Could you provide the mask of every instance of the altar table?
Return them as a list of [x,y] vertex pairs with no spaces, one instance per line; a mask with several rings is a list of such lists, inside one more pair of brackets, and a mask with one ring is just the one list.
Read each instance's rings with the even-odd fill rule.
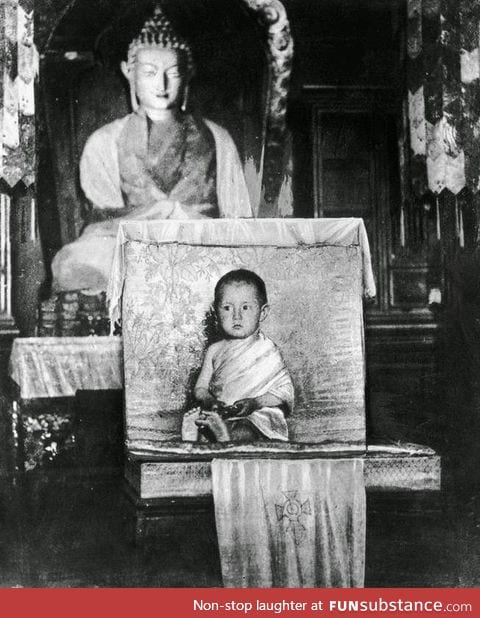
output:
[[[41,412],[47,403],[72,400],[79,391],[117,391],[123,388],[122,351],[122,337],[19,338],[14,341],[10,361],[10,375],[16,386],[12,409],[12,425],[16,450],[24,458],[18,467],[29,470],[35,467],[36,462],[28,458],[25,441],[36,428],[36,421],[40,415],[44,428],[38,423],[38,430],[47,433],[64,432],[63,441],[68,441],[72,423],[71,417],[60,421],[54,414],[46,415]],[[166,443],[163,456],[149,454],[129,456],[126,465],[126,475],[142,497],[152,499],[161,497],[160,488],[167,495],[181,497],[211,495],[210,460],[221,452],[205,452],[205,446],[183,445]],[[365,483],[368,490],[410,491],[440,490],[440,458],[431,448],[415,445],[390,443],[379,445],[367,445],[365,452]],[[250,445],[216,448],[229,457],[248,450]],[[318,447],[297,445],[292,449],[311,450],[306,456],[318,455]],[[142,468],[142,476],[137,475],[140,464],[146,458],[152,464]],[[175,487],[171,484],[179,478],[183,479],[181,484]],[[48,458],[55,458],[55,453],[47,451]],[[25,413],[21,424],[19,417],[23,409]],[[328,456],[328,448],[323,447],[323,454]]]

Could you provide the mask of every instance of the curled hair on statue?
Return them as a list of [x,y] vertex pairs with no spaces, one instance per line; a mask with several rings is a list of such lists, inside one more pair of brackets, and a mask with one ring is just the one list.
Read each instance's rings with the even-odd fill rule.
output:
[[183,99],[180,108],[182,112],[186,112],[188,105],[189,81],[194,69],[192,54],[187,40],[177,32],[169,19],[163,11],[161,6],[157,4],[152,16],[145,21],[138,35],[131,42],[128,49],[127,60],[122,69],[130,84],[130,99],[132,110],[137,112],[139,105],[137,98],[135,83],[135,67],[138,51],[144,49],[162,49],[176,51],[180,65],[179,69],[185,78],[184,83]]
[[127,60],[127,65],[131,71],[135,63],[137,51],[142,48],[160,48],[176,50],[184,57],[186,66],[186,71],[188,75],[192,74],[194,67],[191,49],[186,39],[177,32],[171,22],[163,11],[160,5],[157,5],[152,16],[145,22],[138,36],[132,40],[129,46]]

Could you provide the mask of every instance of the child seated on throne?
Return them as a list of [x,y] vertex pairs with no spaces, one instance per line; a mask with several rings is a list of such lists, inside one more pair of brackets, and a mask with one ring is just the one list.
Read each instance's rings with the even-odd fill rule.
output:
[[220,330],[223,338],[208,348],[193,392],[199,406],[185,414],[182,427],[182,439],[189,441],[203,440],[216,441],[249,441],[261,439],[288,441],[288,431],[285,417],[293,409],[294,391],[291,378],[278,347],[260,331],[260,323],[267,317],[269,310],[265,283],[256,273],[242,269],[229,272],[220,279],[215,288],[214,308]]

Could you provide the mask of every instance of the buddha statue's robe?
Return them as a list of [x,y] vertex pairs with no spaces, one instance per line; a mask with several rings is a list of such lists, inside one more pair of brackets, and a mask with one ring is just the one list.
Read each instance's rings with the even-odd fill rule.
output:
[[[201,371],[195,386],[205,388],[218,400],[229,406],[242,399],[260,397],[267,394],[272,395],[282,401],[282,406],[264,407],[256,410],[246,417],[230,418],[227,422],[232,425],[231,433],[235,435],[235,424],[250,424],[264,439],[288,441],[288,432],[284,411],[291,412],[294,402],[294,390],[291,378],[280,351],[273,341],[260,331],[244,339],[223,340],[213,344],[207,350]],[[182,430],[182,439],[187,440],[197,439],[195,420],[199,417],[194,414],[186,415]]]
[[167,126],[153,124],[141,110],[104,126],[91,135],[85,146],[80,163],[80,180],[82,188],[91,205],[89,223],[79,238],[61,249],[52,261],[53,291],[86,289],[100,291],[106,289],[114,252],[116,235],[120,221],[126,219],[150,220],[219,217],[235,218],[253,216],[242,167],[236,148],[228,132],[212,121],[200,121],[189,115]]

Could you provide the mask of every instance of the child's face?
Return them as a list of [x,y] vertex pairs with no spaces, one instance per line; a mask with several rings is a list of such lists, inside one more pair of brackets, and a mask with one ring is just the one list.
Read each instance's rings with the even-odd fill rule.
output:
[[230,338],[239,339],[247,338],[258,330],[260,322],[265,318],[268,312],[268,305],[260,305],[255,286],[247,283],[231,283],[225,285],[222,289],[220,298],[216,308],[216,312],[220,327],[225,335]]

